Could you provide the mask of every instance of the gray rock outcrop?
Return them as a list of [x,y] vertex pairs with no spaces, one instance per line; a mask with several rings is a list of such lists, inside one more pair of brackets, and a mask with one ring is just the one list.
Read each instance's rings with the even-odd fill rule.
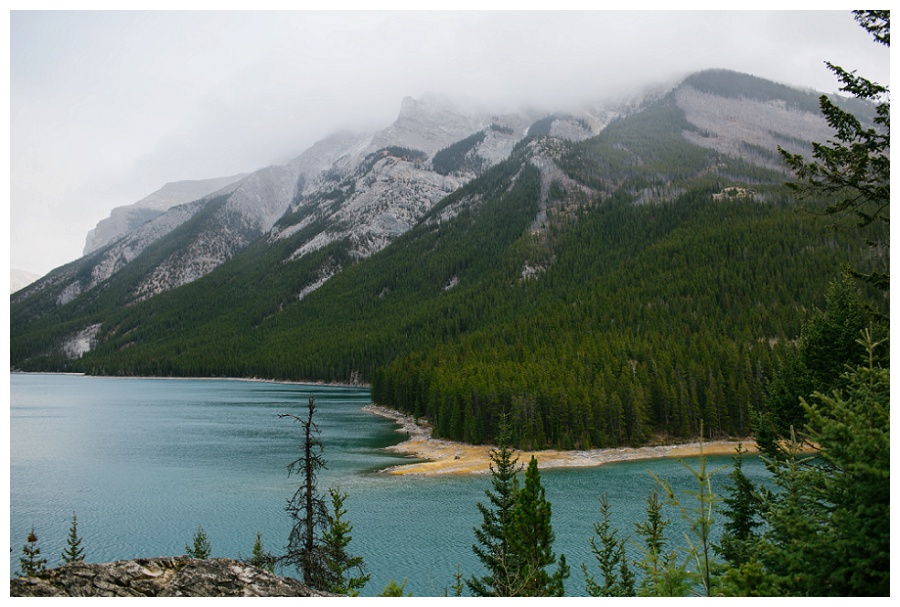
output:
[[309,588],[297,580],[280,576],[236,560],[224,558],[200,560],[186,557],[165,557],[161,558],[138,559],[99,564],[82,562],[66,564],[46,571],[37,576],[15,578],[10,581],[10,596],[50,597],[55,596],[108,597],[265,597],[273,596],[314,597],[336,596]]

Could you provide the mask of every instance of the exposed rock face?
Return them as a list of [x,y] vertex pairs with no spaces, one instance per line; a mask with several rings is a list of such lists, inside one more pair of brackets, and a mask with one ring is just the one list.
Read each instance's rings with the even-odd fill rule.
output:
[[109,217],[102,220],[88,233],[84,250],[85,256],[113,242],[125,234],[135,230],[145,223],[159,216],[172,207],[202,198],[236,182],[245,175],[241,175],[203,180],[189,180],[169,183],[143,199],[133,204],[114,208]]
[[782,100],[763,101],[749,98],[730,98],[699,91],[690,86],[682,86],[676,92],[676,105],[684,111],[685,118],[699,128],[697,132],[684,131],[683,135],[691,143],[777,170],[784,170],[783,160],[775,151],[780,146],[792,153],[808,153],[811,141],[824,141],[833,135],[823,115],[791,107]]
[[186,557],[139,559],[101,564],[71,563],[49,570],[35,577],[21,577],[10,581],[10,596],[48,597],[53,596],[107,597],[265,597],[271,596],[314,597],[336,596],[331,594],[311,589],[294,579],[283,577],[232,559],[215,559],[199,560]]

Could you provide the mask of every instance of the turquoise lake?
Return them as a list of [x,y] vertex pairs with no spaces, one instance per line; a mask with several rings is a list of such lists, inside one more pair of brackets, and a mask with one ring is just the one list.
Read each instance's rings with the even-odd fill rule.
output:
[[[267,551],[282,552],[292,523],[283,508],[299,482],[287,474],[287,465],[297,456],[301,438],[299,423],[277,417],[283,413],[303,414],[309,395],[314,396],[327,466],[318,479],[323,493],[332,485],[349,494],[345,506],[354,529],[350,552],[363,556],[372,579],[361,594],[376,595],[392,578],[417,596],[440,596],[453,583],[458,564],[464,575],[483,573],[472,551],[473,529],[482,522],[475,504],[486,500],[489,476],[420,477],[387,475],[378,471],[406,460],[383,449],[403,439],[392,422],[361,410],[371,399],[367,389],[226,380],[103,378],[66,375],[10,374],[10,575],[18,570],[18,558],[30,528],[35,529],[43,555],[52,567],[60,564],[74,511],[87,561],[101,562],[138,557],[182,555],[200,525],[208,533],[214,557],[249,558],[258,530]],[[631,534],[634,521],[643,520],[646,494],[656,485],[648,470],[670,481],[676,488],[693,489],[696,482],[684,466],[676,460],[649,460],[582,469],[542,470],[542,480],[552,506],[556,554],[564,553],[573,571],[566,585],[568,595],[584,595],[583,562],[597,575],[588,540],[599,517],[598,498],[605,493],[613,506],[613,522],[623,534]],[[748,458],[744,472],[756,483],[768,476],[758,458]],[[677,512],[670,508],[671,538],[683,543]],[[730,457],[712,457],[710,468],[730,464]],[[725,469],[713,478],[718,486],[727,481]]]

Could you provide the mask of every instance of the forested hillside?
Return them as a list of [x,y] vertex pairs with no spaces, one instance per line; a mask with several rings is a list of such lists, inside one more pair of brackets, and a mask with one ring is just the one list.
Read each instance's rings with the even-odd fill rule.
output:
[[[686,132],[701,136],[671,94],[608,126],[599,136],[577,143],[547,137],[538,123],[507,160],[492,167],[433,207],[416,226],[364,261],[341,239],[295,259],[295,251],[323,226],[289,219],[301,227],[292,234],[260,239],[199,280],[141,302],[129,301],[129,271],[96,292],[35,319],[25,306],[13,306],[11,354],[13,366],[26,370],[62,370],[114,375],[227,376],[371,383],[375,402],[431,419],[435,435],[478,443],[494,440],[501,411],[509,411],[517,447],[602,448],[697,436],[702,426],[708,437],[745,436],[752,432],[752,411],[762,404],[768,382],[814,307],[822,307],[828,284],[840,276],[842,263],[864,268],[880,261],[859,247],[859,236],[830,231],[816,217],[828,200],[807,200],[802,207],[783,185],[787,174],[689,142]],[[434,155],[435,169],[449,173],[468,163],[467,151],[485,136],[482,131]],[[91,350],[78,359],[52,345],[81,327],[90,327]],[[693,85],[712,87],[707,76]],[[870,238],[883,238],[872,225]]]

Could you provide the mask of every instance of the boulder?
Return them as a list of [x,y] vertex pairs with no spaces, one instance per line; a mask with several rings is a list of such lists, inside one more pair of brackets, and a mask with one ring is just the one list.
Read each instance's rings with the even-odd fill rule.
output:
[[236,560],[224,558],[199,560],[186,557],[165,557],[161,558],[138,559],[99,564],[82,562],[66,564],[46,571],[34,577],[13,578],[10,583],[10,596],[69,596],[92,597],[108,596],[123,597],[266,597],[270,596],[321,597],[335,595],[311,589],[295,579],[280,576]]

